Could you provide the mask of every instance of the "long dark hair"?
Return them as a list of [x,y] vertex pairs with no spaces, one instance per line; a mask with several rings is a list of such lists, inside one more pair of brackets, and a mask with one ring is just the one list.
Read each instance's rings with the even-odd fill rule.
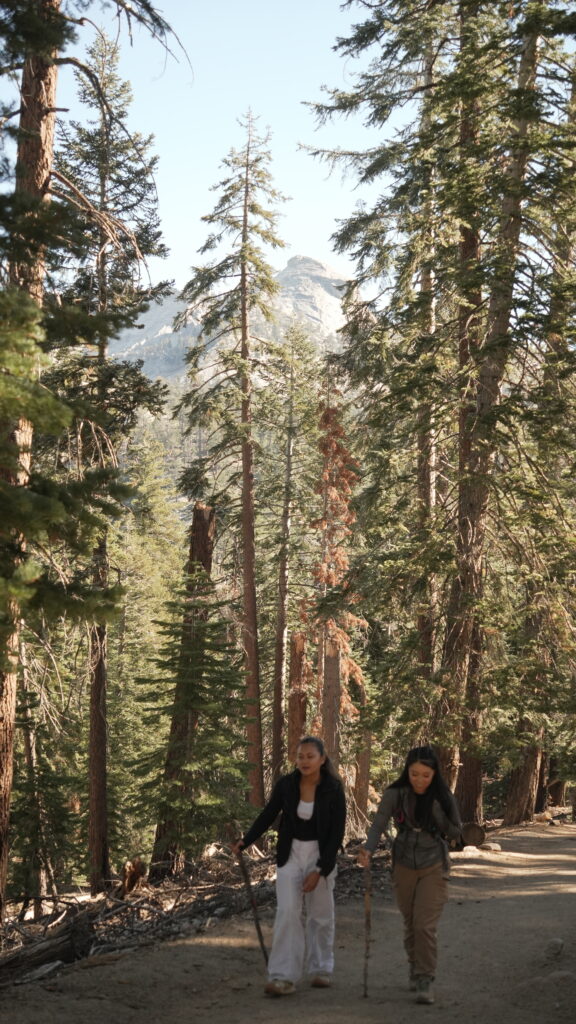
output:
[[326,752],[325,746],[323,740],[319,737],[310,735],[302,738],[298,741],[297,747],[306,744],[311,744],[315,746],[321,756],[325,757],[325,760],[321,767],[321,773],[334,779],[341,781],[339,776]]
[[425,745],[413,748],[408,753],[402,773],[388,788],[412,788],[408,774],[410,766],[416,763],[421,763],[434,770],[434,776],[424,796],[425,818],[428,819],[431,814],[432,803],[436,799],[448,817],[452,820],[453,814],[453,802],[450,790],[442,775],[437,754],[431,746]]

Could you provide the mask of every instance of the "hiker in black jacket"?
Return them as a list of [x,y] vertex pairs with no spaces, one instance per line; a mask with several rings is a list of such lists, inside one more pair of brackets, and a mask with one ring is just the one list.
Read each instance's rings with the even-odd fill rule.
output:
[[364,847],[360,850],[358,859],[362,866],[367,866],[382,834],[392,819],[397,831],[392,846],[392,867],[395,898],[404,919],[404,943],[409,963],[409,977],[410,989],[417,992],[416,1002],[430,1004],[434,1002],[433,985],[437,956],[437,926],[447,895],[447,878],[449,870],[448,841],[460,841],[462,827],[456,802],[441,774],[437,756],[430,746],[413,748],[408,754],[403,772],[398,779],[385,789]]
[[[300,741],[297,750],[295,770],[279,779],[268,802],[247,833],[233,844],[232,849],[236,854],[254,842],[281,816],[278,830],[276,891],[277,905],[272,948],[268,964],[267,994],[274,996],[291,994],[305,970],[315,988],[330,987],[333,972],[334,914],[333,892],[336,873],[336,857],[344,836],[346,810],[343,786],[326,755],[323,742],[318,737],[308,736]],[[306,926],[302,921],[302,903],[303,893],[306,912]]]

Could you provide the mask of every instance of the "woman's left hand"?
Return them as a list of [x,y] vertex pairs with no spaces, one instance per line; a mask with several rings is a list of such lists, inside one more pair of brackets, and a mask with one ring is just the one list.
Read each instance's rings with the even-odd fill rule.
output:
[[303,887],[303,892],[305,893],[313,891],[316,887],[321,876],[319,871],[316,870],[309,873],[304,880]]

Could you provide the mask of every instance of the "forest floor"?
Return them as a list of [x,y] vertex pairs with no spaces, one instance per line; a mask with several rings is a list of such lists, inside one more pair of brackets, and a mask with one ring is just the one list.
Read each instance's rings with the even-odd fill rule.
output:
[[[500,844],[501,851],[467,849],[454,855],[449,899],[440,924],[436,1003],[432,1006],[416,1005],[407,989],[407,971],[402,949],[400,917],[392,902],[388,870],[375,871],[367,993],[364,997],[365,910],[362,895],[362,871],[348,862],[341,874],[337,898],[336,970],[334,987],[326,990],[312,989],[303,982],[292,996],[274,999],[264,996],[264,962],[249,911],[223,919],[213,917],[201,932],[78,961],[41,980],[0,988],[0,1019],[15,1024],[226,1024],[284,1024],[298,1017],[307,1024],[393,1024],[481,1022],[496,1024],[573,1024],[576,1019],[576,824],[555,822],[489,832],[488,841]],[[269,898],[260,911],[266,943],[270,944],[274,905]]]

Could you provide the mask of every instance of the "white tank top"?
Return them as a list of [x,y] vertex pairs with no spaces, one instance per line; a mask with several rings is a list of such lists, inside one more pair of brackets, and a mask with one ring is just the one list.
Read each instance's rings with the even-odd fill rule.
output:
[[305,820],[309,820],[312,818],[314,807],[314,801],[305,801],[301,799],[299,802],[297,809],[297,816],[301,819]]

